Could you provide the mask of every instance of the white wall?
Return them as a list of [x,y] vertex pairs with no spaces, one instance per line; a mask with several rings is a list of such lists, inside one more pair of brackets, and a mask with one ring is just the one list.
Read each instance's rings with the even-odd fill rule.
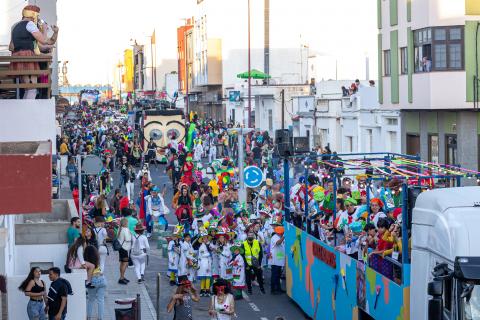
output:
[[56,136],[55,113],[55,99],[23,100],[15,100],[0,100],[0,142],[17,141],[42,141],[51,140],[53,150],[56,150]]
[[[70,282],[74,294],[68,296],[67,305],[67,320],[82,320],[86,319],[86,301],[85,297],[86,293],[85,286],[86,273],[83,269],[78,272],[67,274],[62,272],[61,276]],[[28,272],[20,276],[10,276],[7,278],[8,304],[10,306],[8,310],[8,320],[28,320],[26,309],[29,299],[24,293],[18,290],[18,287],[28,274]],[[49,280],[47,275],[42,275],[41,279],[45,282],[48,289],[51,283]]]
[[67,252],[67,244],[51,244],[47,245],[15,245],[15,275],[23,274],[27,274],[30,269],[30,262],[52,262],[54,266],[59,267],[61,270],[65,264],[66,260]]

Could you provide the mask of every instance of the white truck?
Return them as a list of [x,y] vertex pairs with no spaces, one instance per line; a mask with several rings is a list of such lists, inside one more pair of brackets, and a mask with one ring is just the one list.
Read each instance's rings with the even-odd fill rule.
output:
[[424,192],[417,197],[412,216],[410,303],[410,319],[461,320],[480,320],[480,187],[460,187],[437,189]]

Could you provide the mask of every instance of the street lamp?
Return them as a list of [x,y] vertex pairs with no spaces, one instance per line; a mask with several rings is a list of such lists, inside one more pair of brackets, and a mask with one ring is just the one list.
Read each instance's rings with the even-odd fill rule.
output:
[[251,128],[246,128],[240,127],[242,128],[231,128],[227,129],[228,134],[237,133],[238,139],[238,163],[239,173],[238,171],[239,185],[238,192],[239,202],[242,203],[246,202],[246,195],[247,195],[244,183],[244,147],[243,145],[244,135],[254,130]]
[[118,70],[119,74],[119,102],[120,106],[122,104],[121,89],[122,77],[122,73],[121,75],[123,65],[120,61],[117,65]]

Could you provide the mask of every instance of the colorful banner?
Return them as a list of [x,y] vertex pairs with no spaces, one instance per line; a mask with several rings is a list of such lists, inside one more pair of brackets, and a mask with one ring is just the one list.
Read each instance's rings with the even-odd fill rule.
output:
[[[376,319],[386,319],[405,320],[409,319],[409,286],[401,286],[378,273],[369,267],[365,267],[364,263],[337,251],[290,224],[286,224],[285,234],[287,259],[286,271],[288,295],[302,308],[305,313],[313,319],[361,319],[361,313],[366,313]],[[409,265],[405,270],[409,273]]]

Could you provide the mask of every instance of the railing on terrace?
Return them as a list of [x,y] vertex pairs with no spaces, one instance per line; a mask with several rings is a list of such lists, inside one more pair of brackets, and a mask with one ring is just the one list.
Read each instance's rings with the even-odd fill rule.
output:
[[[52,57],[49,55],[40,55],[38,56],[23,57],[19,56],[0,56],[0,99],[20,99],[22,91],[30,89],[38,89],[40,98],[51,98],[51,71],[50,66],[52,62]],[[16,63],[29,62],[38,63],[40,66],[40,70],[10,70],[10,63]],[[37,77],[37,83],[22,83],[22,76],[30,76]]]

